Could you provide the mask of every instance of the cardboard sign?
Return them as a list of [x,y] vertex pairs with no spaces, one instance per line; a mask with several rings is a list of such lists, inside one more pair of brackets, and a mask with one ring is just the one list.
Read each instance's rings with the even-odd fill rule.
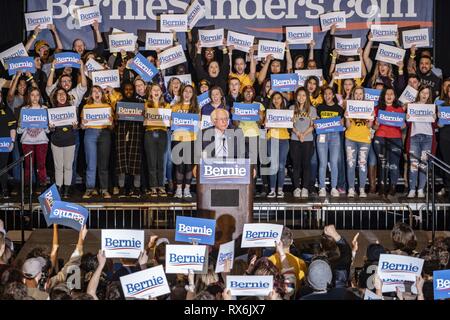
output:
[[379,98],[381,94],[381,90],[368,88],[364,88],[364,100],[369,101],[373,101],[375,106],[379,105],[378,104]]
[[300,26],[296,27],[286,27],[286,41],[290,44],[310,44],[313,39],[313,27],[311,26]]
[[109,126],[112,124],[110,118],[112,116],[111,112],[111,108],[105,107],[107,108],[89,108],[83,109],[83,119],[88,121],[85,125],[86,128],[97,126]]
[[401,128],[404,124],[406,116],[405,113],[388,112],[386,111],[379,110],[378,113],[377,120],[379,124],[381,124],[389,126],[397,127]]
[[224,272],[224,267],[227,260],[229,262],[230,270],[232,269],[234,260],[234,254],[235,240],[225,243],[221,244],[219,250],[218,256],[217,257],[217,261],[215,269],[216,274],[217,273]]
[[143,122],[144,120],[144,114],[143,116],[145,104],[143,103],[135,103],[119,101],[116,105],[116,113],[118,117],[118,120],[123,121],[128,121]]
[[383,283],[382,292],[395,292],[398,285],[403,285],[405,281],[416,282],[416,276],[420,276],[422,269],[424,260],[417,258],[407,256],[390,254],[381,254],[378,266],[377,273]]
[[140,271],[124,276],[120,277],[121,286],[124,293],[125,298],[140,298],[144,299],[149,297],[156,298],[156,297],[170,293],[170,288],[169,288],[167,279],[162,265],[158,265],[158,266]]
[[374,110],[374,102],[372,101],[365,101],[347,100],[347,106],[346,110],[348,113],[348,118],[353,119],[362,119],[373,120],[374,118],[373,114]]
[[206,219],[196,218],[184,216],[177,216],[176,220],[175,241],[194,243],[192,242],[196,242],[198,244],[214,245],[215,237],[215,232],[216,220],[212,219]]
[[434,271],[433,272],[433,284],[434,296],[434,300],[445,299],[449,299],[450,297],[450,270],[442,270],[436,271],[438,270]]
[[201,130],[203,130],[214,126],[214,124],[211,119],[211,117],[206,115],[202,115],[201,120]]
[[211,100],[209,96],[209,91],[207,91],[202,94],[197,96],[197,100],[200,108],[201,108],[207,104],[211,102]]
[[375,60],[380,61],[381,61],[392,64],[396,64],[399,62],[403,61],[405,54],[406,51],[403,49],[388,45],[380,43],[377,52],[375,59]]
[[34,73],[36,72],[36,69],[34,59],[31,57],[16,57],[8,60],[8,73],[11,77],[11,75],[15,75],[18,71]]
[[51,108],[47,109],[48,115],[48,119],[49,125],[52,125],[56,127],[72,125],[73,123],[77,123],[77,116],[76,107],[74,106],[69,106],[67,107],[61,107]]
[[433,104],[429,104],[409,103],[407,109],[407,113],[409,116],[407,120],[409,122],[419,122],[434,123],[435,121],[435,112],[436,106]]
[[116,33],[118,34],[113,34],[109,35],[109,49],[111,53],[121,52],[121,50],[132,52],[134,52],[136,48],[136,38],[134,34],[132,33]]
[[2,63],[6,70],[8,67],[8,61],[13,58],[20,57],[28,57],[28,54],[23,44],[21,43],[20,43],[0,53],[0,59]]
[[185,54],[181,45],[177,45],[177,46],[167,49],[159,54],[158,57],[160,61],[160,68],[163,70],[182,63],[186,62],[186,59]]
[[157,75],[159,71],[157,69],[152,63],[145,58],[142,54],[138,53],[134,58],[130,64],[130,68],[140,75],[145,82],[150,82],[153,78],[153,77]]
[[51,212],[49,218],[52,222],[57,224],[66,226],[76,230],[80,231],[82,227],[86,224],[89,214],[87,209],[80,205],[72,203],[61,201],[56,200],[53,204]]
[[385,25],[371,24],[372,41],[377,42],[379,42],[396,41],[398,36],[398,25],[394,24],[395,25],[388,24],[390,25]]
[[92,72],[92,77],[93,85],[97,85],[101,87],[102,88],[112,87],[113,88],[120,88],[120,80],[119,71],[116,69],[112,70],[106,70],[96,71]]
[[267,109],[266,112],[266,128],[293,128],[293,122],[294,110],[283,110],[271,109]]
[[333,24],[336,24],[336,28],[341,29],[347,28],[346,27],[346,19],[345,12],[343,11],[339,11],[335,12],[331,12],[320,15],[320,22],[322,31],[326,31],[330,30]]
[[172,111],[171,109],[161,108],[145,108],[144,119],[144,126],[170,127],[171,123],[171,119]]
[[222,46],[224,41],[224,29],[216,29],[210,30],[204,29],[206,30],[198,30],[199,38],[200,44],[201,42],[201,47],[209,48],[214,47]]
[[187,14],[161,14],[160,17],[160,31],[163,32],[187,32],[188,28],[188,18]]
[[268,296],[273,288],[273,276],[232,276],[228,275],[226,278],[226,286],[230,291],[232,296]]
[[307,79],[311,76],[316,76],[319,81],[319,86],[322,86],[323,84],[323,80],[322,82],[323,76],[323,70],[321,69],[305,69],[303,70],[295,70],[295,72],[298,76],[299,80],[298,85],[301,86],[305,86],[305,83]]
[[438,123],[440,126],[449,125],[450,123],[450,107],[448,106],[439,106],[438,109],[438,116],[439,120]]
[[43,29],[47,29],[49,24],[53,24],[53,20],[52,13],[49,9],[44,11],[39,11],[27,13],[25,13],[25,21],[26,31],[33,31],[38,25],[41,30]]
[[316,126],[315,131],[316,129],[316,134],[324,134],[336,132],[341,132],[345,130],[341,122],[341,118],[339,117],[336,117],[332,118],[318,119],[313,121]]
[[249,184],[251,176],[250,173],[250,159],[234,159],[230,158],[226,159],[214,158],[208,159],[200,159],[200,174],[199,181],[203,184],[230,184],[234,185],[245,184]]
[[129,230],[107,229],[101,229],[101,249],[105,251],[105,256],[108,258],[124,258],[137,259],[141,252],[145,250],[144,230]]
[[399,99],[399,101],[403,103],[403,104],[415,102],[416,99],[418,94],[418,90],[414,89],[412,86],[408,85],[407,86],[404,90]]
[[268,56],[268,55],[272,55],[274,59],[284,60],[285,47],[285,43],[281,42],[266,40],[259,40],[258,45],[258,52],[257,57],[260,58],[264,58]]
[[186,12],[188,24],[188,28],[191,29],[197,24],[197,22],[205,16],[205,10],[204,6],[201,5],[198,0],[194,0],[189,7]]
[[176,78],[180,80],[183,85],[192,85],[193,83],[191,74],[182,74],[184,75],[179,75],[165,76],[164,79],[164,83],[166,88],[170,87],[169,86],[169,83],[172,78]]
[[283,225],[276,224],[258,223],[252,223],[248,224],[244,224],[243,232],[242,237],[241,248],[267,247],[275,247],[275,242],[279,242],[280,240],[283,228]]
[[383,300],[382,297],[379,296],[370,290],[366,288],[365,290],[364,299],[365,300]]
[[12,143],[12,138],[10,137],[0,137],[0,153],[8,153],[13,150],[10,150]]
[[235,32],[233,31],[228,31],[227,36],[227,46],[234,46],[235,50],[243,51],[244,52],[248,53],[254,42],[254,36]]
[[338,74],[339,75],[335,78],[338,79],[356,79],[361,78],[362,67],[361,66],[361,61],[355,61],[351,62],[348,62],[337,64],[335,70]]
[[171,130],[176,131],[176,130],[192,132],[196,132],[200,129],[199,128],[200,115],[192,113],[182,113],[178,112],[176,113],[172,113],[172,121]]
[[78,21],[80,27],[91,25],[96,21],[100,23],[102,22],[102,16],[98,5],[93,5],[95,6],[88,6],[77,8],[76,13]]
[[50,188],[43,192],[38,198],[39,203],[47,225],[48,226],[52,225],[54,223],[50,220],[50,216],[54,202],[56,201],[60,201],[61,199],[56,184],[53,184]]
[[361,48],[361,38],[348,38],[334,37],[335,43],[335,50],[336,48],[338,54],[341,55],[346,56],[350,56],[359,55],[357,50]]
[[275,91],[282,92],[291,92],[295,91],[298,87],[299,78],[297,74],[293,73],[289,73],[287,74],[271,74],[271,89]]
[[105,68],[100,64],[96,61],[93,59],[91,58],[86,62],[85,67],[85,75],[89,77],[89,78],[93,78],[92,77],[91,73],[94,71],[104,70]]
[[207,262],[207,247],[204,245],[166,245],[165,266],[165,270],[167,274],[174,273],[180,273],[187,274],[189,270],[197,271],[200,272],[204,270],[205,265]]
[[410,48],[414,45],[418,48],[425,47],[429,47],[430,45],[429,33],[427,28],[421,28],[423,29],[418,29],[403,31],[402,34],[403,48],[406,49]]
[[171,33],[164,33],[146,32],[145,50],[163,50],[172,46],[173,44],[173,34]]
[[259,119],[260,104],[256,103],[249,104],[245,103],[238,103],[234,102],[233,107],[232,119],[238,121],[258,121]]
[[24,129],[27,128],[39,128],[44,129],[48,127],[48,120],[47,109],[43,108],[35,109],[26,108],[22,108],[20,112],[20,127]]
[[62,53],[57,53],[54,55],[55,59],[55,69],[58,69],[68,67],[80,69],[80,56],[78,53],[70,52],[64,52]]

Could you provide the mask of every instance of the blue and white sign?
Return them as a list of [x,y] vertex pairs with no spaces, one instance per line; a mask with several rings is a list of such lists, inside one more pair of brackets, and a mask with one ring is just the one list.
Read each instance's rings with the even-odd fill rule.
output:
[[160,31],[163,32],[187,32],[188,28],[188,19],[187,14],[161,14],[160,17]]
[[178,75],[164,76],[164,83],[167,89],[169,87],[169,83],[172,78],[176,78],[181,81],[181,82],[184,86],[188,85],[192,85],[192,78],[191,74],[185,74],[181,75]]
[[147,32],[146,35],[145,50],[163,50],[172,46],[173,44],[173,34],[171,33],[165,33]]
[[66,107],[59,107],[47,109],[49,125],[52,125],[56,127],[63,126],[71,125],[78,122],[77,119],[76,107],[74,106],[70,106]]
[[439,106],[438,109],[438,117],[439,119],[438,124],[441,126],[449,125],[450,123],[450,106]]
[[144,120],[144,114],[143,116],[145,104],[143,103],[135,103],[119,101],[116,105],[116,113],[118,117],[118,120],[125,121],[130,121],[143,122]]
[[240,103],[234,102],[233,107],[232,120],[239,121],[258,121],[259,119],[260,104],[256,103],[249,104],[245,103]]
[[158,74],[158,71],[156,67],[141,54],[139,52],[134,58],[130,64],[130,68],[132,69],[140,75],[145,82],[150,82],[153,78],[154,76]]
[[15,57],[17,58],[12,58],[8,60],[8,73],[11,77],[11,75],[15,75],[18,71],[34,73],[36,72],[36,68],[35,66],[34,59],[31,57]]
[[200,29],[199,31],[198,29],[199,40],[202,48],[203,47],[208,48],[222,46],[224,42],[224,29],[212,29],[214,30],[204,29],[205,30]]
[[70,52],[64,52],[62,53],[57,53],[54,55],[55,61],[55,69],[65,68],[66,67],[70,67],[79,69],[80,67],[80,56],[78,53]]
[[112,123],[111,119],[112,115],[111,113],[112,109],[107,107],[108,108],[87,108],[83,109],[82,114],[82,118],[88,122],[84,126],[88,128],[90,127],[101,126],[108,126],[112,125]]
[[116,88],[120,88],[120,80],[119,71],[116,69],[112,70],[106,70],[96,71],[92,72],[92,77],[93,85],[97,85],[104,89],[105,88],[109,87]]
[[374,109],[374,102],[372,101],[347,100],[347,106],[346,110],[348,113],[348,118],[353,119],[362,119],[373,120],[374,116],[373,117]]
[[400,128],[404,126],[405,122],[406,114],[404,113],[391,112],[379,110],[378,113],[377,120],[379,124],[396,127]]
[[385,42],[396,41],[398,36],[398,25],[394,24],[371,24],[372,41],[377,42]]
[[381,61],[392,64],[397,64],[402,61],[403,61],[406,51],[404,49],[398,48],[394,46],[390,46],[382,43],[380,43],[378,49],[375,59],[375,60],[380,61]]
[[383,283],[382,292],[396,292],[396,287],[400,287],[403,292],[404,290],[404,282],[407,281],[416,282],[416,277],[421,275],[424,259],[400,255],[388,254],[381,254],[378,266],[377,273]]
[[250,159],[200,159],[200,175],[199,180],[201,184],[249,184],[251,180],[250,167]]
[[12,138],[10,137],[0,137],[0,153],[8,153],[12,150],[10,150],[12,143]]
[[341,29],[347,28],[346,27],[346,17],[345,12],[341,11],[338,11],[334,12],[330,12],[320,15],[320,22],[322,31],[326,31],[330,30],[333,24],[336,24],[336,28]]
[[231,270],[233,266],[234,258],[234,254],[235,240],[231,241],[226,243],[221,244],[220,246],[216,264],[215,271],[216,273],[225,272],[224,268],[227,261]]
[[197,100],[200,108],[201,108],[211,102],[211,100],[209,96],[209,91],[207,91],[197,96]]
[[176,221],[175,240],[181,242],[187,242],[191,243],[195,242],[198,244],[214,245],[215,237],[215,232],[216,220],[212,219],[208,219],[196,218],[184,216],[177,216]]
[[248,53],[254,42],[254,36],[235,32],[233,31],[228,31],[227,36],[227,46],[234,46],[235,50],[243,51],[244,52]]
[[435,105],[437,106],[441,106],[444,105],[445,101],[440,99],[436,99],[435,101]]
[[303,70],[295,70],[295,72],[298,76],[299,79],[298,86],[305,86],[305,83],[307,79],[311,76],[316,76],[319,82],[319,86],[323,86],[323,80],[322,82],[323,76],[323,70],[321,69],[305,69]]
[[362,68],[361,61],[353,61],[351,62],[347,62],[341,63],[336,65],[335,72],[339,75],[337,75],[336,79],[356,79],[361,78],[362,72]]
[[431,123],[435,122],[435,112],[436,106],[433,104],[429,104],[409,103],[407,109],[407,114],[410,116],[406,118],[408,122],[424,122]]
[[144,230],[129,230],[107,229],[101,229],[101,249],[105,251],[105,256],[108,258],[124,258],[137,259],[142,251],[144,251],[145,242],[144,237]]
[[53,184],[50,188],[43,192],[38,198],[39,203],[46,222],[48,227],[49,226],[54,223],[50,219],[50,215],[55,201],[60,201],[61,199],[56,184]]
[[286,27],[286,41],[290,44],[310,44],[313,39],[313,26],[299,26],[297,27]]
[[171,119],[172,113],[171,109],[167,108],[145,108],[144,121],[144,126],[168,127],[170,127],[171,123]]
[[280,241],[283,228],[283,225],[278,224],[256,223],[251,223],[249,224],[244,224],[243,232],[242,237],[241,248],[267,247],[275,247],[275,243]]
[[66,226],[76,230],[80,231],[82,227],[86,224],[89,214],[87,209],[80,205],[72,203],[61,201],[56,200],[53,204],[51,212],[49,218],[52,222],[57,224]]
[[77,8],[76,11],[77,21],[80,27],[91,25],[96,21],[100,23],[102,22],[102,16],[98,5],[94,5],[92,6],[88,6]]
[[43,29],[47,29],[48,24],[53,24],[52,13],[52,11],[48,10],[45,11],[41,11],[25,13],[25,19],[26,31],[33,31],[38,25],[41,30]]
[[258,45],[258,50],[257,57],[260,58],[264,58],[268,56],[268,55],[272,55],[274,59],[284,60],[285,47],[285,43],[284,42],[280,42],[268,40],[259,40]]
[[167,274],[174,273],[180,273],[187,274],[189,270],[200,272],[204,271],[207,266],[207,246],[203,245],[166,245],[165,266],[165,270]]
[[266,128],[293,128],[293,124],[294,110],[289,110],[267,109],[266,112]]
[[167,49],[159,54],[158,57],[160,62],[160,66],[161,70],[163,70],[182,63],[187,62],[185,54],[181,45],[178,45]]
[[200,116],[199,114],[187,113],[182,113],[178,112],[176,113],[172,113],[172,121],[171,130],[175,131],[178,130],[193,132],[197,132],[199,129]]
[[206,115],[202,115],[201,120],[201,130],[204,130],[214,126],[214,124],[211,119],[211,116]]
[[36,109],[26,108],[22,108],[20,114],[20,127],[24,129],[27,128],[39,128],[44,129],[48,127],[48,120],[47,109],[43,108]]
[[434,271],[433,272],[433,282],[434,296],[434,300],[445,299],[449,299],[450,297],[450,270],[442,270],[436,271],[438,270]]
[[347,56],[351,56],[358,55],[358,51],[361,47],[361,38],[350,38],[334,37],[335,43],[335,48],[338,54],[340,55]]
[[275,91],[282,92],[294,92],[298,87],[299,78],[297,74],[295,73],[290,73],[286,74],[271,74],[271,89]]
[[421,29],[417,29],[404,31],[402,32],[403,48],[406,49],[410,48],[414,45],[418,48],[425,47],[429,47],[430,45],[429,33],[427,28],[423,28]]
[[124,293],[124,298],[136,298],[145,299],[149,297],[153,298],[170,293],[170,290],[166,276],[162,265],[158,265],[158,266],[130,274],[125,276],[120,277],[121,286]]
[[200,4],[198,0],[194,0],[191,4],[186,11],[187,18],[188,24],[188,28],[191,29],[196,25],[199,20],[205,17],[205,8],[204,6]]
[[410,103],[415,102],[416,98],[418,94],[418,90],[409,85],[406,86],[406,87],[399,98],[399,101],[404,104],[406,103]]
[[342,124],[341,119],[340,117],[334,117],[332,118],[318,119],[313,121],[316,126],[315,131],[316,129],[316,134],[320,135],[321,134],[325,134],[335,132],[341,132],[345,130],[345,129]]
[[136,37],[134,34],[130,33],[116,33],[109,35],[109,51],[112,53],[121,52],[122,50],[130,52],[134,52],[136,48]]
[[27,57],[28,55],[27,51],[22,43],[20,43],[0,53],[0,59],[2,63],[6,70],[8,67],[8,61],[13,58],[20,57]]
[[94,71],[98,71],[106,69],[100,64],[96,61],[94,59],[90,58],[85,64],[85,75],[90,78],[92,79],[92,74],[90,74]]
[[232,276],[228,275],[226,278],[226,287],[229,289],[232,296],[259,296],[263,297],[268,296],[271,292],[273,288],[273,276]]
[[364,88],[364,100],[369,101],[373,101],[375,106],[377,106],[381,94],[381,90],[377,89],[368,88]]
[[367,288],[365,289],[364,300],[383,300],[382,296],[379,296]]

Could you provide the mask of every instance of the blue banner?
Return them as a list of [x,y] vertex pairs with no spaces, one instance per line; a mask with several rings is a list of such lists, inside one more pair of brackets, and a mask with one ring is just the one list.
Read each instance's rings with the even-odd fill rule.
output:
[[15,75],[18,71],[35,73],[36,71],[34,60],[32,57],[15,57],[17,58],[12,58],[8,60],[8,73],[11,77],[11,75]]
[[389,112],[380,110],[378,112],[377,120],[379,124],[387,125],[388,126],[399,127],[401,128],[404,124],[406,116],[406,114],[404,113]]
[[200,108],[201,108],[212,101],[211,100],[209,97],[209,91],[207,91],[202,94],[197,96],[197,100]]
[[55,69],[65,68],[66,67],[70,67],[79,69],[80,67],[80,62],[79,64],[80,59],[81,59],[79,54],[78,53],[70,52],[64,52],[62,53],[57,53],[54,55],[55,59]]
[[10,137],[0,137],[0,153],[8,153],[10,152],[10,148],[12,144],[12,138]]
[[176,216],[176,227],[175,240],[182,242],[187,242],[191,243],[195,241],[198,244],[214,245],[215,237],[215,230],[216,220],[212,219],[207,219],[195,218],[183,216]]
[[199,179],[201,184],[249,184],[251,176],[250,167],[250,159],[228,159],[224,160],[220,159],[208,159],[206,160],[201,160],[200,165],[200,175]]
[[275,91],[282,92],[292,92],[296,90],[298,86],[299,80],[299,76],[295,73],[292,73],[288,74],[272,74],[271,77],[271,89]]
[[140,75],[144,81],[149,82],[153,79],[154,76],[158,74],[158,69],[141,54],[139,52],[134,58],[130,64],[130,68],[132,69]]
[[441,106],[444,105],[445,101],[443,100],[438,99],[438,100],[435,101],[435,105],[437,106]]
[[317,134],[323,134],[335,132],[340,132],[344,131],[344,127],[342,126],[341,119],[340,117],[336,117],[332,118],[329,118],[314,120],[314,124],[316,125],[316,129],[315,129]]
[[434,296],[434,300],[445,299],[449,299],[450,297],[450,270],[441,270],[439,271],[433,271],[433,282]]
[[56,184],[53,184],[50,188],[43,192],[38,198],[40,205],[42,211],[47,224],[47,226],[49,226],[54,223],[50,220],[50,216],[52,209],[54,203],[61,200]]
[[370,101],[374,101],[374,106],[377,106],[378,104],[379,98],[381,94],[381,90],[368,88],[364,88],[364,94],[365,92],[364,100]]
[[72,203],[56,200],[53,204],[49,218],[51,221],[53,223],[66,226],[76,230],[80,231],[82,227],[86,224],[88,217],[88,210],[83,206]]
[[48,126],[48,119],[47,110],[43,108],[37,109],[33,109],[23,108],[21,109],[20,118],[20,127],[24,129],[25,128],[47,128]]
[[[221,1],[199,0],[206,8],[206,16],[198,22],[196,26],[212,26],[217,29],[222,28],[253,35],[260,38],[274,39],[280,41],[284,39],[284,26],[310,25],[314,27],[314,38],[319,48],[326,32],[320,32],[320,15],[332,11],[345,11],[347,18],[347,22],[345,31],[355,37],[361,37],[365,38],[370,27],[370,22],[379,24],[388,23],[397,23],[400,27],[416,25],[429,29],[429,34],[433,34],[433,2],[421,0],[399,1],[344,1],[340,0],[320,1],[263,1],[249,0]],[[57,28],[65,49],[71,49],[73,40],[77,38],[83,39],[87,44],[87,49],[95,46],[90,26],[79,28],[70,13],[69,5],[91,5],[98,2],[103,19],[99,29],[103,32],[116,28],[129,32],[137,33],[137,29],[158,30],[157,16],[173,9],[173,13],[184,13],[188,8],[190,1],[186,0],[176,1],[171,0],[111,1],[86,0],[82,1],[62,0],[35,0],[27,2],[27,12],[42,10],[46,10],[48,4],[53,10],[53,22]],[[40,33],[38,38],[44,37],[50,44],[54,43],[50,32],[44,30]],[[178,33],[182,42],[184,42],[184,34]],[[303,49],[306,45],[300,45]],[[379,8],[375,7],[378,2]],[[145,42],[145,38],[140,39]]]
[[256,103],[250,104],[242,103],[238,103],[234,102],[233,107],[232,120],[239,121],[257,121],[260,119],[259,114],[260,108],[260,104]]
[[193,132],[197,132],[199,129],[200,115],[196,114],[188,113],[172,113],[172,121],[171,130],[176,131],[174,130],[179,130]]
[[145,105],[143,104],[145,103],[135,103],[119,101],[116,105],[116,113],[118,117],[118,120],[129,121],[143,122],[144,120],[144,116],[143,114]]
[[438,116],[439,120],[438,121],[438,125],[442,126],[449,125],[450,123],[450,106],[438,106]]

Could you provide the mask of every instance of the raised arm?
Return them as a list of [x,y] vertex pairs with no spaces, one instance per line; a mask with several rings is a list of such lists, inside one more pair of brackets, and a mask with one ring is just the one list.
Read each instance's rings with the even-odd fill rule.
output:
[[103,269],[106,263],[106,258],[104,250],[99,250],[98,255],[97,253],[98,266],[94,273],[93,274],[89,282],[86,293],[89,294],[96,300],[99,300],[96,294],[99,282],[102,272]]
[[315,40],[312,40],[310,43],[309,53],[308,60],[314,60],[314,51],[316,43]]
[[338,54],[336,49],[333,49],[332,54],[332,58],[329,69],[328,75],[331,79],[333,76],[333,74],[335,70],[336,64],[337,59],[339,55]]
[[410,54],[408,60],[407,66],[407,70],[409,74],[415,74],[417,69],[417,66],[415,58],[416,58],[416,47],[414,44],[410,49]]
[[21,71],[18,71],[14,76],[7,94],[7,102],[11,107],[14,100],[15,94],[17,87],[18,82],[22,73]]
[[63,46],[57,30],[55,25],[53,24],[49,24],[48,27],[50,31],[51,31],[55,41],[56,46],[55,51],[57,53],[62,51],[63,50]]
[[270,64],[273,59],[273,55],[269,55],[265,57],[263,66],[259,73],[257,77],[258,83],[261,85],[264,81],[267,75],[268,69]]
[[285,44],[286,50],[286,69],[287,73],[291,73],[295,70],[292,69],[294,69],[292,57],[290,51],[289,44],[286,40]]
[[39,34],[41,30],[39,27],[39,26],[40,25],[36,26],[33,33],[28,39],[24,47],[25,47],[25,50],[28,51],[30,50],[34,42]]
[[373,43],[372,39],[373,37],[371,32],[369,32],[368,36],[368,40],[364,50],[363,58],[365,66],[366,66],[368,71],[370,72],[371,71],[373,66],[373,62],[371,58],[370,59],[370,54],[372,47]]
[[[248,54],[250,59],[250,66],[249,77],[253,83],[255,81],[256,71],[256,60],[254,56],[254,49],[255,48],[251,47]],[[286,55],[289,56],[289,54]]]
[[53,237],[51,254],[50,255],[51,265],[52,270],[55,270],[57,266],[57,256],[59,247],[58,230],[58,226],[59,225],[55,224],[53,226]]
[[361,77],[364,79],[367,75],[367,70],[364,62],[363,55],[363,51],[360,47],[358,50],[359,58],[361,62]]

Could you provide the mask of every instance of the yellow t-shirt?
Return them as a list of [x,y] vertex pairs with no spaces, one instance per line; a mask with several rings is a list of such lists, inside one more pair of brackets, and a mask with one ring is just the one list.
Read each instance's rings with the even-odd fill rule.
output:
[[[177,130],[173,132],[172,137],[172,141],[183,141],[181,142],[195,141],[196,139],[196,133],[182,130]],[[191,106],[182,103],[178,103],[173,106],[172,107],[172,112],[189,113],[189,107]]]
[[[114,119],[114,110],[110,104],[102,103],[97,104],[93,103],[95,104],[88,104],[84,105],[82,112],[81,117],[83,120],[85,117],[85,110],[89,109],[104,108],[110,108],[111,110],[111,115]],[[87,125],[84,127],[88,128],[97,129],[105,129],[109,127],[105,125]]]
[[[305,262],[301,259],[289,253],[286,253],[286,257],[288,261],[289,267],[293,268],[294,270],[295,276],[297,281],[296,282],[296,289],[298,290],[300,287],[300,283],[301,281],[305,276],[307,272],[307,267]],[[278,253],[276,253],[269,257],[269,259],[281,272],[282,266],[281,261]]]
[[[243,131],[243,135],[246,137],[256,137],[260,135],[259,127],[257,122],[253,121],[240,121],[238,127],[239,128]],[[260,111],[264,112],[265,108],[263,104],[259,103],[260,107]]]
[[249,75],[244,73],[245,74],[239,75],[235,73],[230,73],[229,76],[229,78],[238,78],[241,84],[240,91],[241,94],[244,87],[250,85],[248,86],[252,86],[254,82],[255,81],[252,81]]
[[[160,130],[167,131],[167,127],[163,126],[148,126],[148,125],[144,127],[146,127],[146,131],[151,131]],[[154,106],[154,108],[158,108],[169,109],[171,108],[170,104],[169,104],[165,102],[162,105],[158,106]],[[145,104],[145,108],[144,115],[146,112],[146,110],[151,108],[149,102],[146,102]]]
[[364,143],[370,143],[371,141],[371,136],[370,129],[367,125],[368,120],[360,119],[350,119],[350,123],[351,123],[350,127],[347,128],[345,132],[345,137],[350,140],[352,141]]
[[323,104],[323,98],[322,94],[319,94],[317,98],[312,98],[314,97],[310,95],[311,104],[315,107],[320,106],[318,105]]
[[281,140],[286,140],[290,139],[290,136],[287,128],[270,128],[267,133],[267,139],[274,138]]

